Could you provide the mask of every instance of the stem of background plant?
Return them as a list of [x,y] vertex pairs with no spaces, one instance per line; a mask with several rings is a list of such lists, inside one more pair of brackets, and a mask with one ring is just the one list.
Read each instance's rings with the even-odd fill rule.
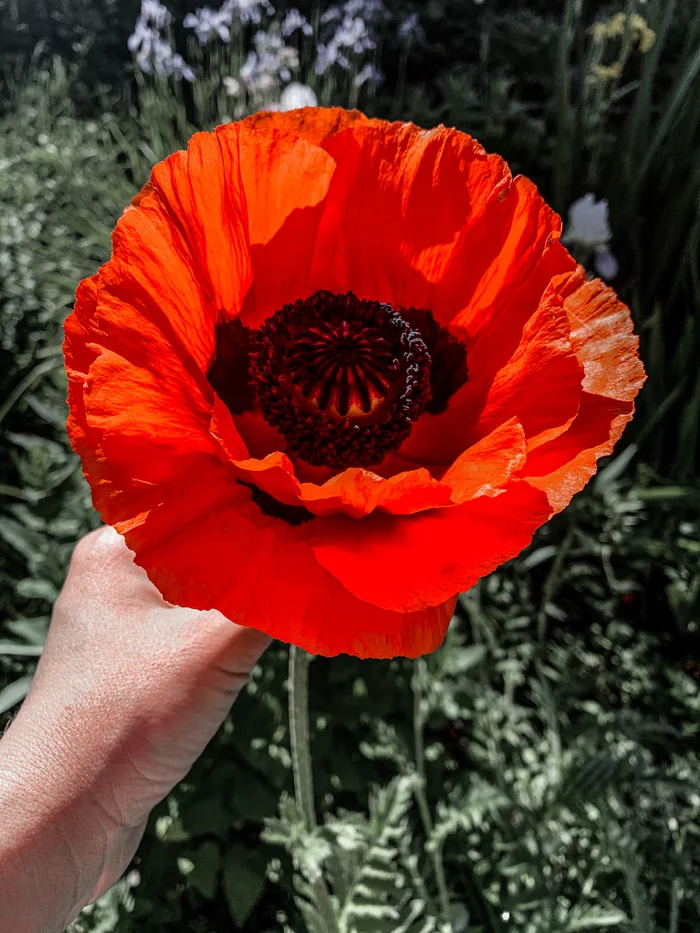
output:
[[[421,707],[422,691],[422,683],[425,679],[426,663],[421,657],[415,662],[412,686],[414,697],[414,744],[416,769],[420,780],[416,787],[415,794],[422,823],[427,841],[433,835],[433,823],[426,792],[426,777],[424,742],[424,715]],[[448,891],[442,858],[442,846],[431,848],[430,852],[438,893],[441,914],[447,930],[452,933],[452,926]]]
[[[289,717],[290,741],[296,804],[303,816],[306,830],[311,833],[317,826],[314,798],[308,710],[308,673],[311,657],[306,651],[291,645],[289,660]],[[323,918],[324,928],[329,933],[340,933],[336,917],[336,913],[324,880],[320,878],[313,884],[315,899]]]
[[617,60],[613,63],[619,68],[619,74],[617,78],[612,77],[607,85],[605,81],[597,82],[598,94],[597,108],[599,124],[598,129],[601,139],[601,143],[592,150],[588,173],[589,184],[593,187],[598,187],[599,165],[602,156],[602,140],[608,121],[613,100],[622,80],[623,74],[633,48],[633,37],[632,18],[636,5],[637,0],[626,0],[624,14],[626,18],[621,47]]
[[557,141],[555,163],[554,192],[554,206],[558,212],[563,214],[570,200],[574,137],[575,133],[575,119],[571,99],[570,59],[576,20],[580,15],[581,0],[566,0],[560,31],[557,61],[556,93],[557,109]]
[[552,786],[558,786],[561,780],[562,762],[562,743],[556,709],[550,686],[543,670],[548,625],[547,612],[548,606],[554,599],[562,579],[562,571],[573,542],[575,529],[572,521],[570,520],[564,536],[543,586],[541,600],[537,618],[537,646],[534,661],[548,728],[551,754],[549,759],[550,765],[550,781]]
[[538,654],[540,658],[544,650],[548,627],[547,612],[548,605],[554,597],[560,582],[561,572],[573,542],[575,529],[572,521],[569,520],[564,537],[558,549],[542,588],[542,595],[537,617]]

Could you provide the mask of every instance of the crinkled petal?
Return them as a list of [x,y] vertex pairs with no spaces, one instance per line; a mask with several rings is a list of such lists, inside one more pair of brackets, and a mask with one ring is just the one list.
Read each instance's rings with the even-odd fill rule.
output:
[[440,481],[424,469],[410,470],[385,478],[371,471],[357,468],[347,469],[322,483],[302,482],[297,478],[294,464],[284,452],[276,451],[261,459],[248,457],[246,448],[227,409],[217,397],[211,424],[212,433],[242,480],[257,487],[283,504],[302,506],[318,517],[340,514],[359,519],[378,509],[396,515],[403,515],[460,504],[483,495],[497,496],[507,485],[509,480],[525,465],[526,443],[522,427],[516,419],[494,430],[491,434],[462,454]]
[[182,351],[191,355],[204,373],[214,353],[214,325],[222,315],[237,316],[253,277],[248,246],[246,206],[236,167],[214,133],[199,133],[192,138],[187,151],[177,152],[154,168],[149,190],[142,193],[137,206],[127,209],[118,224],[113,239],[113,258],[125,263],[116,279],[132,296],[136,311],[147,314]]
[[148,366],[136,364],[109,350],[104,350],[91,366],[85,382],[85,407],[87,424],[94,434],[104,455],[135,478],[149,483],[177,476],[184,462],[200,454],[213,454],[217,450],[209,431],[209,410],[196,385],[174,360],[171,370],[161,365],[156,373]]
[[571,341],[577,356],[584,368],[583,389],[589,393],[625,401],[634,401],[646,378],[644,367],[638,355],[639,338],[633,333],[633,322],[628,308],[617,297],[614,291],[598,279],[590,281],[580,266],[575,272],[555,280],[555,286],[562,299],[571,323]]
[[596,472],[598,459],[610,454],[634,412],[634,400],[645,380],[645,372],[637,352],[638,338],[634,335],[629,311],[612,290],[598,280],[588,281],[583,270],[579,268],[575,273],[556,280],[556,287],[563,300],[572,328],[572,344],[584,370],[584,391],[578,415],[567,431],[531,453],[522,474],[534,486],[545,491],[555,512],[563,509]]
[[442,478],[442,484],[450,487],[452,503],[460,504],[484,495],[495,496],[505,488],[511,478],[525,465],[527,454],[526,439],[524,430],[518,419],[514,418],[497,428],[458,457]]
[[173,476],[199,454],[217,452],[209,431],[209,386],[191,361],[183,361],[150,318],[143,318],[138,330],[131,305],[114,296],[110,285],[113,269],[104,266],[100,274],[79,287],[74,313],[67,319],[65,340],[70,412],[67,427],[72,444],[85,462],[98,463],[108,457],[136,481],[152,482]]
[[263,515],[251,499],[249,492],[222,469],[209,469],[206,484],[194,472],[182,478],[182,497],[177,504],[151,487],[152,507],[135,521],[116,522],[139,563],[169,603],[200,609],[217,609],[234,622],[253,627],[283,641],[294,643],[311,653],[329,656],[346,653],[361,657],[417,656],[435,650],[443,639],[455,606],[453,593],[438,606],[411,613],[390,612],[356,598],[317,563],[307,541],[307,524],[295,529],[280,521]]
[[[197,133],[190,140],[186,151],[177,152],[154,168],[151,180],[154,197],[167,213],[173,224],[182,230],[183,237],[210,300],[217,309],[231,315],[239,313],[252,279],[246,224],[247,220],[247,205],[240,181],[238,167],[215,133]],[[151,200],[147,198],[142,206],[147,207]]]
[[545,203],[532,182],[522,176],[512,179],[508,176],[489,192],[486,208],[475,223],[465,222],[460,242],[449,267],[436,290],[432,310],[440,322],[467,332],[471,341],[485,341],[486,336],[498,333],[500,341],[489,341],[488,347],[496,362],[504,363],[514,350],[525,322],[537,308],[553,275],[573,270],[575,263],[560,243],[561,221],[557,214]]
[[217,134],[232,163],[237,166],[247,206],[248,231],[254,275],[252,289],[248,296],[242,317],[247,326],[256,327],[285,304],[310,295],[309,274],[317,231],[330,183],[336,168],[333,158],[317,144],[326,135],[365,119],[358,114],[331,111],[314,119],[299,113],[254,116],[239,123],[219,127]]
[[580,401],[584,371],[572,344],[570,322],[561,297],[550,288],[530,318],[525,322],[511,357],[485,381],[471,376],[472,362],[479,363],[479,345],[475,345],[469,355],[470,379],[454,396],[446,413],[435,416],[425,415],[415,425],[411,435],[401,448],[399,453],[415,460],[428,456],[431,462],[447,464],[454,462],[464,448],[473,444],[512,418],[517,418],[523,427],[530,447],[543,443],[565,430],[576,416]]
[[376,512],[358,522],[342,516],[309,524],[313,549],[318,562],[359,598],[394,611],[417,611],[431,605],[438,605],[453,593],[469,589],[477,580],[517,554],[530,543],[534,531],[548,519],[552,510],[544,494],[522,482],[514,482],[498,497],[483,496],[458,506],[395,519],[386,513]]
[[411,124],[387,124],[373,120],[353,125],[348,131],[328,139],[323,144],[337,164],[318,231],[311,275],[311,292],[324,288],[337,292],[353,291],[356,295],[408,307],[431,307],[436,284],[443,276],[465,225],[481,214],[492,189],[510,174],[500,157],[487,155],[478,143],[466,135],[442,127],[426,132]]
[[558,512],[567,506],[575,494],[580,491],[597,471],[597,460],[610,454],[633,414],[634,406],[632,402],[625,402],[584,393],[578,415],[567,432],[550,442],[536,449],[528,458],[526,466],[521,473],[528,483],[546,493],[554,512]]
[[[85,408],[85,380],[91,364],[99,353],[99,348],[89,344],[91,337],[89,327],[97,305],[98,290],[97,275],[79,284],[73,313],[67,318],[64,326],[65,334],[63,349],[68,382],[68,400],[69,410],[67,422],[67,431],[73,448],[83,461],[83,470],[87,477],[86,464],[95,462],[96,458],[97,439],[87,424]],[[97,469],[91,471],[91,478],[97,482]]]
[[[499,370],[485,398],[477,421],[473,428],[473,436],[482,436],[508,417],[517,417],[532,448],[565,428],[575,417],[579,407],[582,388],[583,368],[572,348],[569,321],[557,296],[550,293],[525,325],[520,342],[509,362]],[[464,409],[455,404],[455,417],[459,412],[469,417]]]

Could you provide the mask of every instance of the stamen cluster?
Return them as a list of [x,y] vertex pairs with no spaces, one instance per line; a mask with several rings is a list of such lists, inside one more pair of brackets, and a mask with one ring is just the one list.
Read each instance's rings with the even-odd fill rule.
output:
[[388,304],[360,299],[351,293],[340,295],[321,290],[311,297],[283,307],[250,336],[250,373],[263,414],[285,437],[291,449],[308,463],[338,468],[378,465],[390,451],[397,449],[410,433],[413,424],[430,400],[430,377],[431,357],[420,333]]

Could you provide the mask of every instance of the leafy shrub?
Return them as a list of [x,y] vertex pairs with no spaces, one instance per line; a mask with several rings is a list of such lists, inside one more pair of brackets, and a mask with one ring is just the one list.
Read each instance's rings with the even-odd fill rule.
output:
[[[320,871],[339,902],[335,918],[341,933],[428,933],[445,928],[445,904],[437,881],[444,872],[454,933],[517,930],[539,933],[607,928],[640,933],[698,929],[700,812],[698,742],[699,498],[696,490],[662,480],[657,474],[696,477],[692,465],[698,407],[691,407],[698,299],[692,234],[698,217],[678,210],[697,139],[696,56],[678,35],[695,27],[679,0],[657,55],[626,62],[641,83],[598,109],[595,139],[583,131],[594,117],[578,105],[590,51],[589,22],[569,22],[576,37],[559,54],[576,67],[568,98],[556,98],[557,80],[544,53],[562,38],[562,22],[544,2],[523,13],[502,4],[469,5],[456,29],[456,0],[436,0],[420,10],[427,39],[416,38],[412,53],[433,64],[427,89],[397,53],[395,78],[406,94],[376,105],[430,124],[441,118],[470,129],[554,191],[557,177],[563,205],[590,184],[610,198],[625,287],[643,327],[657,419],[639,418],[640,430],[660,448],[658,428],[681,431],[681,444],[651,458],[650,447],[628,447],[522,556],[462,597],[444,648],[417,663],[314,659],[311,668],[312,740],[321,826],[310,832],[293,804],[286,708],[287,649],[276,644],[266,653],[230,718],[187,778],[154,813],[136,859],[122,882],[74,924],[73,931],[271,931],[329,931],[318,887]],[[108,256],[110,229],[154,162],[184,143],[194,127],[215,123],[220,102],[188,95],[184,87],[142,79],[135,99],[105,99],[93,120],[75,114],[81,92],[59,62],[32,78],[0,122],[0,445],[0,712],[10,712],[26,691],[75,539],[96,522],[76,460],[67,448],[59,334],[77,282]],[[678,283],[661,274],[648,229],[663,215],[663,236],[684,247]],[[613,188],[614,149],[622,138],[626,176]],[[663,9],[652,0],[644,9],[660,38]],[[328,710],[328,691],[344,700]],[[626,243],[625,210],[634,220]],[[639,161],[634,144],[653,157]],[[647,291],[643,277],[659,278]]]
[[[134,867],[141,875],[135,889],[123,885],[76,923],[75,930],[137,930],[146,920],[155,933],[193,928],[211,933],[232,923],[242,930],[287,930],[331,933],[316,887],[321,871],[338,899],[337,930],[346,933],[442,930],[443,917],[434,871],[436,853],[445,869],[453,930],[538,932],[607,929],[626,931],[665,931],[672,916],[677,930],[694,930],[699,918],[700,823],[697,656],[697,602],[700,576],[693,544],[700,516],[697,502],[680,510],[672,492],[603,476],[596,492],[580,499],[524,556],[482,582],[463,598],[443,648],[419,662],[316,658],[311,665],[312,742],[321,826],[310,833],[292,799],[286,714],[286,648],[273,645],[229,720],[188,778],[155,813]],[[328,693],[343,700],[328,710]]]
[[[41,640],[49,609],[61,585],[74,540],[95,524],[89,494],[65,437],[66,387],[61,354],[61,322],[72,305],[76,284],[109,255],[109,232],[132,190],[117,162],[117,153],[108,132],[108,120],[86,122],[75,119],[70,102],[68,78],[60,63],[52,71],[38,75],[17,100],[17,110],[0,120],[0,169],[3,178],[0,199],[0,433],[3,455],[0,459],[0,613],[10,631],[30,639],[29,656]],[[0,652],[0,684],[18,670],[17,662],[5,660],[22,656],[17,646],[11,654]],[[0,704],[5,707],[16,694],[10,693]]]

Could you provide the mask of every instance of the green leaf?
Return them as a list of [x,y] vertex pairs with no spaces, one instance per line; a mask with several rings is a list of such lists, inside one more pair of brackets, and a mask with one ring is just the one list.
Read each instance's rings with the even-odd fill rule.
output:
[[25,598],[34,599],[40,599],[52,603],[55,601],[58,595],[58,590],[54,584],[47,580],[41,579],[26,578],[18,583],[16,587],[17,593]]
[[0,537],[27,560],[31,561],[41,550],[44,543],[43,537],[36,532],[3,515],[0,519]]
[[296,897],[295,901],[302,915],[306,929],[306,933],[327,933],[323,926],[323,919],[310,902],[301,897]]
[[409,837],[408,815],[418,780],[414,774],[397,776],[388,786],[377,791],[370,798],[370,821],[355,816],[355,833],[347,834],[347,820],[328,819],[328,825],[338,846],[336,851],[338,868],[342,871],[342,879],[335,878],[336,862],[330,863],[333,886],[346,892],[340,907],[339,922],[341,927],[364,933],[368,926],[375,930],[389,933],[396,928],[399,915],[397,908],[398,892],[403,879],[398,867],[399,841]]
[[558,550],[556,546],[552,545],[547,545],[534,550],[523,559],[520,565],[523,570],[530,570],[534,568],[555,556]]
[[40,616],[33,618],[20,618],[5,623],[5,627],[10,633],[32,645],[39,646],[44,646],[49,625],[49,616]]
[[10,393],[2,405],[0,405],[0,424],[8,413],[25,392],[45,374],[62,366],[62,360],[57,361],[48,359],[39,364],[23,378],[20,382]]
[[221,866],[221,855],[218,847],[213,841],[206,841],[195,853],[187,853],[194,867],[188,874],[188,880],[191,886],[206,898],[211,901],[216,893],[218,878]]
[[23,645],[7,641],[0,641],[0,656],[32,657],[36,657],[40,656],[43,650],[43,646],[33,645]]
[[485,645],[481,644],[474,644],[466,647],[457,649],[450,655],[446,669],[452,674],[461,674],[465,673],[482,662],[487,654],[487,649]]
[[189,800],[182,801],[180,807],[180,819],[186,832],[192,835],[198,835],[213,834],[219,836],[224,836],[232,821],[221,800],[213,795]]
[[231,801],[231,805],[236,815],[242,819],[254,821],[260,821],[274,812],[277,806],[279,795],[261,775],[253,772],[245,772],[246,780],[241,780]]
[[561,806],[575,807],[587,802],[594,802],[599,799],[612,787],[619,788],[625,780],[628,780],[637,773],[629,757],[618,756],[609,752],[602,752],[583,759],[574,759],[564,774],[555,802]]
[[602,492],[610,488],[622,475],[638,452],[638,447],[634,444],[630,444],[623,452],[619,454],[599,472],[594,482],[595,487],[597,491]]
[[639,499],[646,502],[652,502],[673,501],[693,498],[693,491],[685,487],[675,486],[661,486],[651,488],[634,490],[634,496]]
[[624,912],[616,908],[592,908],[580,913],[572,920],[571,919],[565,929],[567,933],[575,933],[575,931],[590,930],[604,928],[614,926],[628,922],[628,917]]
[[33,675],[27,675],[16,680],[0,691],[0,714],[9,710],[22,701],[26,695],[33,679]]
[[265,869],[266,863],[261,852],[249,848],[240,843],[234,843],[226,856],[223,872],[223,884],[224,892],[231,916],[238,927],[242,927],[250,916],[261,895],[266,883]]

